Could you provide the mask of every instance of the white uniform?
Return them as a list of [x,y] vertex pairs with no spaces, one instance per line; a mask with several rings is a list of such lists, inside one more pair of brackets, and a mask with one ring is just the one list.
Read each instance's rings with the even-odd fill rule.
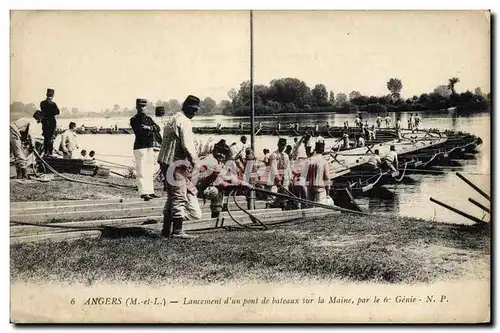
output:
[[76,134],[73,130],[69,129],[66,129],[61,135],[61,139],[59,147],[59,150],[63,152],[63,157],[67,159],[70,159],[74,157],[74,151],[79,148],[78,147],[77,143]]

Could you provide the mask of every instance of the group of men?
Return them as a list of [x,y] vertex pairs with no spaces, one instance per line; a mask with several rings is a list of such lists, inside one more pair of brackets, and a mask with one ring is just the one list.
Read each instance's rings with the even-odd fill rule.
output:
[[133,149],[136,162],[136,168],[139,194],[146,201],[159,197],[154,192],[153,160],[154,156],[153,147],[161,140],[157,159],[164,182],[164,189],[167,193],[167,198],[163,212],[163,228],[161,234],[165,237],[173,237],[186,239],[195,237],[185,233],[183,229],[183,221],[200,219],[202,214],[198,198],[200,193],[203,198],[211,200],[212,216],[216,216],[222,208],[222,190],[232,188],[252,188],[251,185],[239,179],[236,174],[219,177],[224,165],[232,156],[231,150],[225,140],[221,140],[215,144],[210,155],[200,158],[195,148],[191,120],[200,109],[200,98],[189,94],[183,103],[182,108],[168,119],[161,134],[161,128],[148,116],[143,112],[148,100],[141,98],[136,100],[137,114],[129,120],[135,135],[135,139]]
[[[41,133],[43,138],[42,154],[45,156],[53,156],[54,152],[54,141],[56,137],[57,122],[56,116],[60,114],[60,110],[54,100],[55,90],[49,87],[46,92],[46,99],[40,102],[40,110],[36,110],[32,117],[22,117],[10,123],[10,149],[13,156],[17,179],[29,179],[27,171],[28,157],[35,149],[36,145]],[[61,134],[61,142],[58,148],[61,152],[64,158],[72,158],[74,152],[78,147],[76,142],[75,123],[71,122],[68,129]],[[41,131],[39,125],[41,123]]]

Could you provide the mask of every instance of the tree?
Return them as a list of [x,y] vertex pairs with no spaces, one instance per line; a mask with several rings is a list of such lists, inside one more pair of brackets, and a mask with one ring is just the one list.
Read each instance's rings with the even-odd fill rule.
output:
[[119,111],[120,110],[120,106],[117,104],[116,103],[113,107],[113,111]]
[[459,82],[459,78],[455,77],[453,77],[449,79],[449,83],[448,86],[451,91],[453,95],[456,95],[455,86]]
[[301,108],[306,104],[308,104],[312,97],[310,89],[305,82],[300,80],[296,78],[284,78],[280,79],[270,81],[269,94],[269,98],[282,104],[293,103],[297,107]]
[[342,106],[347,102],[347,95],[343,93],[338,93],[336,96],[336,101],[337,105]]
[[216,109],[220,110],[224,115],[225,113],[225,112],[231,108],[231,102],[227,100],[221,100],[217,106],[216,105]]
[[329,103],[333,105],[335,104],[335,95],[333,91],[330,91],[329,94]]
[[312,98],[313,104],[319,106],[323,106],[327,104],[328,102],[328,92],[326,88],[323,84],[317,84],[311,91]]
[[179,111],[180,109],[181,111],[181,105],[177,99],[171,99],[166,103],[165,107],[165,111],[170,113]]
[[400,93],[402,89],[403,85],[401,80],[397,78],[391,78],[387,83],[387,88],[390,92],[391,96],[393,99],[393,100],[397,100],[400,99]]
[[361,96],[361,93],[358,91],[351,91],[353,92],[349,93],[349,100],[351,100]]
[[228,91],[228,96],[233,103],[235,103],[235,99],[236,99],[238,94],[236,90],[233,87],[232,89]]
[[448,98],[452,93],[449,86],[445,85],[439,85],[439,86],[435,88],[433,92],[436,94],[438,94],[443,97]]
[[483,95],[482,91],[480,87],[477,87],[476,89],[475,87],[474,94],[479,96],[483,96]]
[[207,114],[213,113],[214,110],[216,105],[216,101],[209,97],[206,97],[200,104],[201,108],[200,113]]

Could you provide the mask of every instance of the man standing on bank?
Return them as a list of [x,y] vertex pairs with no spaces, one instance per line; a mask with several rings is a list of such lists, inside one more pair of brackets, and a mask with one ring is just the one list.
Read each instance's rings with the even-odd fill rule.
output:
[[165,125],[163,135],[160,151],[158,157],[158,162],[163,173],[168,197],[163,212],[163,229],[161,233],[163,237],[191,238],[196,237],[186,234],[183,230],[183,221],[193,219],[201,219],[201,210],[191,208],[196,206],[197,195],[198,191],[189,178],[191,172],[195,169],[199,169],[198,164],[198,156],[194,144],[194,136],[192,130],[192,124],[191,120],[200,109],[200,99],[192,95],[188,95],[182,106],[182,110],[174,114]]
[[158,196],[154,194],[154,189],[153,150],[155,143],[155,133],[160,133],[161,129],[152,119],[143,112],[147,104],[147,99],[138,98],[136,101],[137,114],[129,120],[135,135],[135,141],[133,147],[136,165],[136,177],[138,181],[138,188],[140,195],[146,202],[153,198],[158,198]]
[[60,111],[57,105],[53,100],[55,92],[54,89],[48,88],[46,94],[46,99],[40,102],[40,109],[42,113],[42,128],[44,140],[43,148],[45,156],[52,156],[53,152],[53,145],[55,137],[55,133],[57,126],[57,122],[55,116],[59,115]]

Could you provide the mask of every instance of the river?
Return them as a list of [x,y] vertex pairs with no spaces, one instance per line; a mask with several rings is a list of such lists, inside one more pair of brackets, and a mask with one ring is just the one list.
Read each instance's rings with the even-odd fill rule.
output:
[[[419,114],[422,119],[421,128],[453,129],[476,134],[484,140],[476,159],[461,161],[462,166],[439,175],[410,175],[416,183],[409,185],[386,186],[395,193],[394,199],[386,200],[375,197],[356,199],[360,205],[372,212],[390,212],[402,216],[430,219],[447,222],[470,224],[469,220],[428,200],[432,197],[479,218],[484,218],[484,212],[468,201],[469,197],[475,199],[488,207],[488,201],[455,175],[456,170],[460,172],[486,192],[490,194],[490,113],[479,113],[465,117],[457,116],[453,110],[449,112],[428,112]],[[134,135],[78,135],[79,147],[88,151],[95,150],[97,159],[130,166],[134,165],[132,150]],[[256,123],[262,122],[263,125],[274,125],[278,121],[282,124],[298,122],[302,125],[324,124],[329,121],[330,126],[342,126],[346,120],[353,125],[355,116],[351,114],[323,114],[308,115],[288,115],[256,117]],[[129,118],[97,118],[93,119],[59,119],[59,124],[66,129],[70,121],[75,121],[78,125],[111,127],[115,125],[122,127],[129,127]],[[207,116],[193,118],[194,126],[214,126],[219,122],[224,126],[236,126],[241,122],[250,127],[248,117]],[[264,148],[276,149],[277,137],[269,136],[255,136],[256,153],[259,156]],[[377,115],[363,114],[363,120],[367,120],[370,125],[374,123]],[[239,136],[226,134],[224,137],[229,143],[239,141]],[[196,140],[206,141],[210,136],[205,135],[195,135]],[[409,113],[401,113],[402,124],[406,124]],[[394,125],[396,115],[390,113]],[[335,140],[327,138],[327,145]],[[125,173],[124,169],[117,168],[118,172]],[[212,137],[215,141],[223,137]],[[489,220],[489,215],[485,215],[485,220]],[[292,143],[292,138],[286,138]],[[162,119],[156,119],[159,123]]]

